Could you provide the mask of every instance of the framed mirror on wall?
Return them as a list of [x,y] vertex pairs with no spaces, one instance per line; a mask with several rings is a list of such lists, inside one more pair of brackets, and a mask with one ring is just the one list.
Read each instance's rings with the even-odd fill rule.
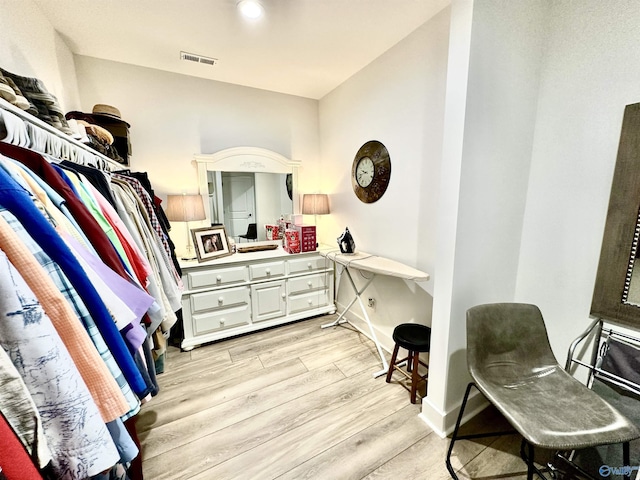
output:
[[249,225],[255,223],[257,227],[257,240],[266,240],[264,224],[275,223],[281,215],[297,213],[297,173],[301,162],[289,159],[278,153],[266,149],[254,147],[236,147],[209,154],[194,155],[198,168],[199,191],[204,200],[208,224],[223,224],[227,230],[228,235],[235,238],[237,242],[246,240],[245,234],[249,231]]
[[591,315],[610,321],[640,328],[640,262],[639,241],[640,229],[640,103],[626,106],[624,115],[611,191],[603,240],[591,307]]

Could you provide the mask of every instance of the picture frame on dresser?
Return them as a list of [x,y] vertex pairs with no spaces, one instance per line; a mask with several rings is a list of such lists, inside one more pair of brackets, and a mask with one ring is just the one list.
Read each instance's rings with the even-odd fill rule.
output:
[[227,256],[232,254],[228,241],[224,225],[215,226],[191,229],[196,256],[199,263]]

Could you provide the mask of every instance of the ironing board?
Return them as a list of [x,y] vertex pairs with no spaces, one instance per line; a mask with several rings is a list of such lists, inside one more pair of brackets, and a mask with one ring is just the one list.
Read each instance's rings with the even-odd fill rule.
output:
[[[417,282],[428,281],[431,275],[396,261],[375,255],[362,252],[357,252],[353,254],[344,254],[337,250],[330,251],[319,251],[320,255],[332,261],[337,265],[341,265],[345,274],[355,293],[354,297],[335,321],[321,326],[321,328],[334,327],[342,323],[349,323],[344,316],[357,301],[359,304],[382,362],[383,369],[373,374],[375,378],[387,373],[388,363],[376,335],[361,296],[372,282],[376,275],[390,276]],[[359,290],[350,273],[350,268],[368,272],[373,274]],[[338,293],[336,290],[336,298]]]

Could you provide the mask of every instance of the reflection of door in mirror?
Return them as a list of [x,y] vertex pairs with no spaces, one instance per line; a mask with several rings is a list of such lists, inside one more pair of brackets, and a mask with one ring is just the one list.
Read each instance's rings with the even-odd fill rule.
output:
[[[208,172],[210,178],[208,182],[210,207],[212,223],[224,223],[228,235],[237,239],[238,235],[246,233],[249,223],[256,223],[258,227],[258,240],[266,240],[266,231],[263,225],[276,223],[279,217],[293,213],[293,202],[289,197],[287,189],[286,174],[241,172]],[[220,209],[215,208],[218,202],[222,205]],[[217,194],[216,185],[220,191],[220,195]]]
[[222,172],[222,183],[224,214],[224,224],[228,235],[235,238],[247,232],[248,224],[253,222],[256,213],[255,190],[254,174],[248,173],[242,173]]

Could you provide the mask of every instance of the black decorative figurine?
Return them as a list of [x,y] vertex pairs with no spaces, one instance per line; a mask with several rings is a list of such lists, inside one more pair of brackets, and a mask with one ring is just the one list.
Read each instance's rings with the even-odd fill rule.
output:
[[341,253],[346,254],[355,254],[355,243],[349,231],[348,227],[346,227],[344,232],[337,238],[337,240]]

